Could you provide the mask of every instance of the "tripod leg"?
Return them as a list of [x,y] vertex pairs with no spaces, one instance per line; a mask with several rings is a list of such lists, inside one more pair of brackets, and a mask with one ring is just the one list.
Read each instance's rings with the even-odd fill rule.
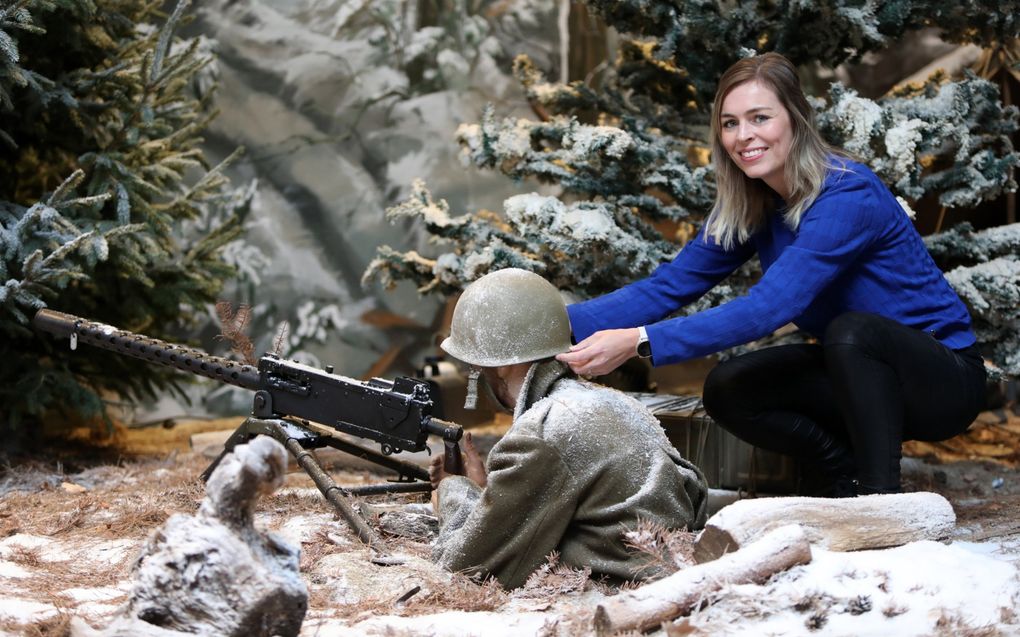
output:
[[323,495],[362,541],[382,553],[387,553],[382,541],[359,513],[355,511],[350,501],[350,495],[332,479],[330,475],[321,467],[313,454],[303,443],[307,443],[308,447],[322,446],[319,435],[293,422],[279,419],[247,418],[227,440],[221,453],[200,476],[206,482],[221,460],[238,445],[246,443],[257,435],[269,435],[284,445],[300,466],[309,476]]
[[287,449],[295,458],[298,463],[309,476],[326,499],[355,532],[360,539],[371,547],[382,552],[386,552],[383,542],[360,514],[355,511],[350,502],[350,497],[319,464],[312,452],[301,445],[300,439],[287,431],[293,428],[295,424],[284,421],[261,421],[267,424],[268,433],[284,444]]
[[224,444],[224,448],[221,452],[213,461],[200,475],[203,482],[207,482],[209,478],[226,455],[232,452],[235,446],[246,443],[256,436],[260,432],[256,431],[252,431],[252,423],[253,419],[248,418],[237,428]]

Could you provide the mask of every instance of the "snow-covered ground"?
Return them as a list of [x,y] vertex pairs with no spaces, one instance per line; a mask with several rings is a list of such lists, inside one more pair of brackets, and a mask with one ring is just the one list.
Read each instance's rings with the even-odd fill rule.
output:
[[[812,562],[780,574],[764,585],[731,585],[710,598],[706,606],[682,622],[693,634],[762,636],[767,635],[925,636],[932,635],[1020,635],[1020,580],[1017,568],[1020,544],[1016,538],[1004,542],[956,543],[918,542],[885,550],[839,553],[813,548]],[[379,612],[371,617],[332,618],[328,609],[312,609],[300,634],[321,637],[360,635],[501,635],[586,634],[590,625],[584,621],[602,596],[601,592],[574,593],[530,605],[509,597],[500,610],[470,612],[437,608],[435,613],[401,616],[395,603],[393,613]],[[18,584],[31,575],[16,557],[33,548],[46,569],[73,562],[72,568],[110,569],[112,556],[124,550],[123,543],[100,542],[89,546],[32,535],[18,534],[0,540],[0,626],[28,626],[54,620],[62,614],[78,615],[98,625],[116,611],[130,584],[127,576],[114,585],[66,588],[59,600],[40,601]],[[350,552],[320,562],[311,573],[330,576],[319,581],[320,595],[346,597],[348,606],[365,600],[349,587],[359,581],[375,607],[386,592],[393,601],[416,582],[443,580],[427,561],[408,556],[409,564],[389,571],[376,567],[376,581],[370,584],[362,580],[372,568],[363,549],[352,547]],[[344,533],[328,515],[303,531]]]
[[[779,574],[763,585],[729,585],[708,597],[700,609],[667,628],[669,635],[830,635],[835,636],[1020,635],[1019,536],[1015,530],[974,542],[961,539],[980,536],[970,518],[951,543],[918,542],[883,550],[837,553],[814,547],[812,562]],[[302,572],[310,591],[310,608],[300,634],[310,637],[361,635],[590,635],[595,605],[613,590],[570,573],[555,575],[510,594],[442,571],[429,562],[426,543],[392,536],[392,550],[405,561],[392,567],[372,564],[370,551],[356,542],[300,474],[293,474],[288,488],[260,502],[256,523],[302,545]],[[194,478],[203,461],[184,458],[173,462],[104,467],[61,478],[71,484],[25,478],[24,488],[0,493],[0,635],[58,634],[72,616],[98,627],[107,622],[124,602],[131,583],[132,559],[147,535],[173,511],[193,511],[203,493]],[[1011,506],[1015,499],[1003,499],[997,510]]]
[[986,634],[1020,634],[1020,620],[1015,609],[1020,608],[1020,583],[1017,568],[1017,541],[943,544],[927,541],[881,550],[839,553],[813,548],[811,562],[778,575],[764,586],[741,585],[725,588],[718,601],[692,616],[689,625],[705,630],[706,634],[754,636],[772,635],[897,636],[960,635],[967,629],[999,628]]

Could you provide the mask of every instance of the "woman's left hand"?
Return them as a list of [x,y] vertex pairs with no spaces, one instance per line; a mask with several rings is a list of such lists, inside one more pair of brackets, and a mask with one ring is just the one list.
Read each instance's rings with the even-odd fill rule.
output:
[[638,328],[628,328],[598,331],[570,348],[568,352],[557,355],[556,359],[570,366],[573,371],[579,375],[600,376],[613,371],[628,359],[636,355],[639,332]]

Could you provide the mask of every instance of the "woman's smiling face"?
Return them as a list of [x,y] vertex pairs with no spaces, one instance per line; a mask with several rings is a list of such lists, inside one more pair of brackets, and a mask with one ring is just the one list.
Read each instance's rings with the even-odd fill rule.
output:
[[761,179],[785,199],[789,190],[785,177],[785,166],[792,144],[793,133],[789,113],[772,90],[756,81],[749,81],[734,87],[724,98],[720,114],[720,141],[735,164],[750,178]]

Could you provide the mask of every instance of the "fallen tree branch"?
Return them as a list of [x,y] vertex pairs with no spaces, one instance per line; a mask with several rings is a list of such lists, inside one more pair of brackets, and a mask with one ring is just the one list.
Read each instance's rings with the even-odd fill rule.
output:
[[797,565],[808,563],[811,559],[810,545],[803,530],[794,524],[772,530],[759,540],[736,552],[728,554],[710,563],[697,565],[631,591],[624,592],[605,600],[597,606],[594,618],[594,627],[597,635],[602,636],[629,630],[645,631],[658,627],[661,623],[689,613],[710,594],[728,584],[762,583],[775,574]]
[[1005,524],[994,527],[975,534],[961,537],[959,536],[954,539],[970,542],[979,542],[994,538],[998,538],[1020,534],[1020,524],[1012,523],[1014,524]]
[[741,500],[723,508],[708,520],[704,530],[695,541],[694,558],[699,563],[708,562],[754,541],[764,533],[783,525],[799,524],[811,543],[832,551],[845,551],[891,547],[921,540],[936,540],[948,537],[955,526],[956,516],[949,502],[939,494],[924,492],[913,493],[873,495],[855,498],[834,499],[801,497],[762,498]]

